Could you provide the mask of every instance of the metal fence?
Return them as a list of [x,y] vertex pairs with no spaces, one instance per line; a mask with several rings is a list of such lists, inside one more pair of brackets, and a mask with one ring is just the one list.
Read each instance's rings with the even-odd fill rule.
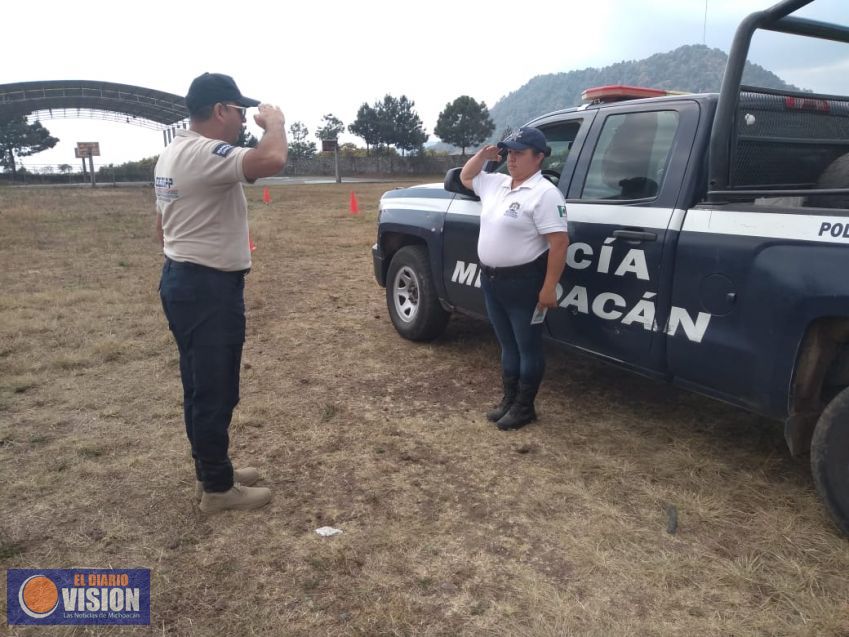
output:
[[[443,174],[449,169],[463,164],[467,158],[459,155],[429,155],[402,157],[392,154],[365,156],[339,154],[339,168],[342,176],[387,176],[434,175]],[[76,165],[72,170],[68,164],[32,164],[28,163],[18,169],[14,181],[10,171],[0,172],[0,184],[11,185],[69,185],[90,183],[91,179],[87,170],[85,174]],[[154,163],[150,162],[119,165],[95,165],[95,181],[100,184],[128,182],[153,182]],[[310,159],[290,158],[285,169],[281,174],[285,176],[335,176],[335,166],[333,153],[322,153]]]
[[[91,178],[88,170],[84,173],[77,167],[73,170],[67,170],[67,164],[29,164],[18,168],[13,180],[12,172],[8,170],[0,173],[0,184],[13,185],[59,185],[66,184],[70,185],[91,183]],[[99,166],[95,165],[95,182],[100,183],[113,183],[130,181],[153,182],[153,165],[138,166],[134,165],[124,166]]]

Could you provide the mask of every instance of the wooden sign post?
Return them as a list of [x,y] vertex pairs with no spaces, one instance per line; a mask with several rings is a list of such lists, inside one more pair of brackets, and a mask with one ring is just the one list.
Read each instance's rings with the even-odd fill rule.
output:
[[89,169],[92,188],[96,186],[95,178],[95,174],[93,166],[93,156],[100,156],[99,142],[77,142],[77,145],[75,149],[75,157],[83,159],[83,173],[85,173],[85,158],[88,158],[89,162]]
[[339,167],[338,154],[338,139],[322,139],[322,151],[325,152],[333,151],[335,160],[335,173],[336,183],[341,183],[341,179]]

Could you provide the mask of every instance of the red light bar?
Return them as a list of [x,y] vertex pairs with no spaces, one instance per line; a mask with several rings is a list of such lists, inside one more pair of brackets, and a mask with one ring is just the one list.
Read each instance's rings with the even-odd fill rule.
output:
[[785,107],[789,110],[797,110],[814,111],[826,113],[830,112],[830,106],[827,100],[808,98],[786,96],[785,99]]
[[632,99],[636,99],[665,96],[669,95],[680,94],[679,92],[643,87],[639,87],[623,85],[608,85],[604,86],[590,88],[583,91],[581,97],[584,102],[612,102]]

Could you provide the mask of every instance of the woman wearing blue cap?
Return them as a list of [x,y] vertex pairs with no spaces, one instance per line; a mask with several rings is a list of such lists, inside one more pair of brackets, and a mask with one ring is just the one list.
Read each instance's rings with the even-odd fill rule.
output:
[[[478,252],[482,272],[481,281],[488,315],[501,346],[502,377],[504,393],[500,404],[486,415],[501,430],[518,429],[536,419],[534,401],[544,374],[545,363],[542,343],[543,325],[539,317],[544,311],[557,306],[556,289],[565,264],[568,241],[565,201],[559,190],[541,174],[541,164],[550,151],[542,131],[526,126],[495,145],[487,145],[467,161],[460,174],[461,182],[478,195],[482,203]],[[508,174],[481,172],[487,161],[499,161],[506,153]]]

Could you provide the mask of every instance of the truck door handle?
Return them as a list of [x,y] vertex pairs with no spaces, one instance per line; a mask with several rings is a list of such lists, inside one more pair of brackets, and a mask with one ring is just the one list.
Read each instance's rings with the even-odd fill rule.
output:
[[657,234],[653,232],[632,230],[616,230],[612,233],[614,237],[632,241],[655,241],[657,238]]

